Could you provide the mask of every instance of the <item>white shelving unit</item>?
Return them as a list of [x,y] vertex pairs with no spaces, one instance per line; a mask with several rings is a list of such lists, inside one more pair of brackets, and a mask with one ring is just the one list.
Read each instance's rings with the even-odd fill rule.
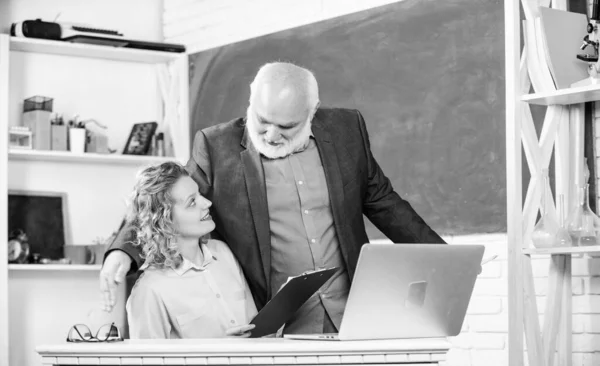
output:
[[73,163],[96,163],[119,164],[132,164],[136,165],[178,160],[177,158],[173,157],[146,156],[115,154],[108,154],[86,153],[81,154],[69,152],[57,151],[16,150],[9,150],[8,156],[9,160],[36,161],[47,161]]
[[596,253],[600,253],[600,246],[590,246],[588,247],[578,247],[556,248],[542,248],[538,249],[532,248],[527,248],[522,250],[522,253],[528,255],[559,255],[584,254],[588,254],[592,255]]
[[[154,65],[162,99],[163,107],[162,126],[170,136],[173,142],[174,157],[183,162],[187,161],[191,149],[189,135],[188,66],[188,54],[123,48],[27,38],[21,38],[0,34],[4,40],[5,48],[9,53],[14,52],[55,55],[59,56],[106,60],[133,63]],[[10,69],[8,57],[4,66]],[[9,125],[8,119],[4,122],[3,126]]]
[[73,264],[69,265],[57,264],[8,264],[8,270],[13,271],[97,271],[99,272],[102,266],[100,265],[79,265]]
[[[554,153],[555,191],[554,199],[563,194],[567,213],[574,203],[575,188],[584,185],[584,142],[585,102],[600,100],[600,85],[557,89],[549,72],[542,39],[536,35],[535,22],[539,15],[541,5],[561,10],[567,10],[566,0],[541,1],[505,0],[506,97],[507,205],[508,251],[509,356],[508,365],[513,366],[522,366],[526,356],[529,366],[572,366],[572,313],[571,260],[573,256],[596,256],[600,251],[600,246],[537,249],[532,247],[532,235],[537,218],[543,191],[550,192],[550,187],[543,187],[543,170],[548,168]],[[538,308],[532,262],[532,256],[550,256],[546,304],[541,325]],[[530,104],[548,105],[539,138],[534,124]],[[531,175],[528,188],[523,190],[523,167],[528,167]],[[547,210],[556,212],[556,205],[552,201]],[[585,24],[581,25],[582,38],[585,33]],[[525,46],[522,51],[521,34],[524,38]],[[528,94],[532,85],[535,90],[534,94]],[[526,20],[522,21],[521,9],[525,15]],[[526,160],[524,165],[522,158],[523,150]],[[552,24],[554,28],[561,24]],[[524,343],[527,348],[524,354]]]
[[179,53],[163,52],[146,50],[130,49],[114,47],[55,41],[39,39],[10,37],[10,50],[13,51],[39,53],[99,59],[155,64],[169,62],[178,60],[183,55]]
[[[102,164],[104,170],[119,166],[121,171],[129,165],[135,168],[147,164],[174,160],[184,164],[189,158],[190,150],[188,84],[188,54],[111,47],[26,38],[16,38],[0,33],[0,248],[5,247],[8,235],[8,188],[9,162],[18,162],[20,167],[25,166],[29,169],[51,169],[42,164],[73,164],[69,171],[76,169],[89,169],[90,164]],[[10,62],[12,53],[23,53],[32,55],[19,56],[32,60],[39,60],[40,55],[50,55],[69,58],[69,62],[91,62],[97,67],[110,64],[112,68],[121,67],[113,62],[101,63],[89,60],[105,60],[126,63],[122,65],[131,70],[137,64],[148,69],[156,75],[159,103],[147,107],[157,109],[159,127],[171,139],[173,156],[167,157],[85,153],[81,154],[57,151],[9,150],[8,143],[9,110],[12,105],[8,79],[14,77]],[[14,317],[22,314],[12,314],[9,319],[9,272],[18,281],[29,281],[38,277],[46,282],[61,278],[60,272],[73,272],[75,276],[87,279],[94,278],[93,272],[100,272],[100,265],[27,265],[7,264],[7,250],[0,250],[0,366],[9,366],[9,352],[18,352],[12,343],[9,347],[9,320],[14,323]],[[66,79],[65,88],[69,87],[69,82],[77,84],[78,80]],[[28,334],[26,339],[32,339],[27,332],[34,331],[23,328],[19,332]],[[36,67],[35,61],[30,61],[25,67]],[[26,363],[31,363],[30,356],[23,356]],[[117,84],[113,93],[120,93]],[[70,303],[64,306],[78,306]]]
[[555,90],[553,91],[522,95],[521,100],[530,104],[543,105],[549,106],[550,105],[568,105],[589,102],[600,100],[600,84],[595,84],[595,85],[573,88]]
[[[8,188],[8,130],[7,130],[9,114],[8,110],[9,90],[9,86],[7,82],[0,82],[0,127],[0,169],[0,248],[7,248],[8,226],[7,218],[8,214],[8,198],[7,194]],[[9,341],[8,290],[8,272],[7,268],[8,256],[7,250],[2,249],[0,252],[0,366],[9,366]],[[7,37],[0,37],[0,80],[7,80],[9,76],[9,70],[8,66],[9,58],[9,41]]]

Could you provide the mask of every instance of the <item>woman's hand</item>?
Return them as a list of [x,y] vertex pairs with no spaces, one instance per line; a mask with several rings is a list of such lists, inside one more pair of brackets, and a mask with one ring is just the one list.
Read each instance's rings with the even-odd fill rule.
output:
[[232,327],[226,330],[226,336],[233,337],[239,337],[246,338],[250,336],[251,334],[250,330],[254,329],[256,325],[252,324],[247,324],[249,325],[245,325]]

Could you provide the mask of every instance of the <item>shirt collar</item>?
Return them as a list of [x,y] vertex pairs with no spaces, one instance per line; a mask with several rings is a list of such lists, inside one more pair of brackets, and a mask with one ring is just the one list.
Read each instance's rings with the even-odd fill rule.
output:
[[206,269],[208,265],[217,259],[212,253],[209,249],[207,245],[203,243],[201,246],[204,258],[203,263],[199,266],[198,266],[186,258],[182,257],[183,260],[179,267],[175,268],[172,268],[175,273],[180,276],[184,275],[188,271],[191,269],[196,269],[194,270],[202,271]]
[[309,137],[309,138],[303,146],[294,151],[290,155],[301,153],[305,151],[310,145],[310,140],[313,139],[314,139],[314,137],[311,130]]
[[[179,267],[175,268],[171,268],[177,275],[181,276],[191,269],[201,271],[205,270],[208,265],[217,260],[217,256],[214,256],[206,244],[202,243],[201,246],[204,258],[202,265],[198,266],[182,256],[182,262]],[[140,267],[140,271],[144,270],[150,266],[147,261]]]

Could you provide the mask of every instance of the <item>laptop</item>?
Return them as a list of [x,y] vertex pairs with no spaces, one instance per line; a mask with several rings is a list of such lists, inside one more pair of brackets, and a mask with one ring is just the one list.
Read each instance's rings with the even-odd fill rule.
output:
[[407,244],[364,244],[361,250],[340,328],[338,334],[285,334],[284,338],[312,340],[357,340],[431,338],[442,338],[459,335],[477,276],[480,272],[484,249],[484,245]]

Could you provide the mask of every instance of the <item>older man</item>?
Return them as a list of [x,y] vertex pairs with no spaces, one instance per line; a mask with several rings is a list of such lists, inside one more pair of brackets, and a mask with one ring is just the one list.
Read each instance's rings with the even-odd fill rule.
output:
[[[300,309],[292,320],[286,324],[285,333],[309,333],[336,332],[339,328],[361,245],[369,241],[365,229],[363,214],[395,243],[445,243],[394,190],[372,155],[365,123],[358,110],[320,108],[318,85],[314,75],[306,69],[287,63],[264,64],[251,85],[250,103],[245,117],[204,129],[196,134],[191,159],[186,166],[203,195],[214,202],[211,213],[216,224],[215,234],[228,244],[242,266],[258,308],[262,308],[288,277],[308,271],[337,266],[342,270]],[[101,273],[101,282],[108,308],[114,305],[116,286],[130,269],[132,261],[139,268],[141,261],[138,250],[128,243],[128,230],[112,245]]]

